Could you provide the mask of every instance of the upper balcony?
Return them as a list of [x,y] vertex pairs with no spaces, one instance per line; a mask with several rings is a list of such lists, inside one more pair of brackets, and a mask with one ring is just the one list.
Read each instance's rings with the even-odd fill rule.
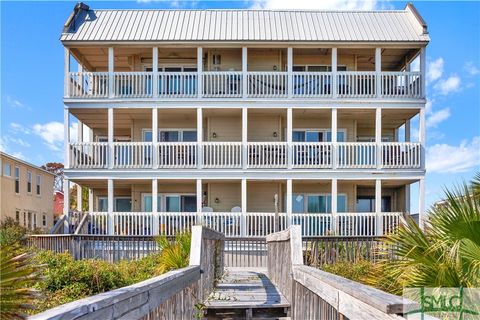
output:
[[[383,48],[262,48],[255,47],[231,48],[166,48],[108,47],[82,47],[66,48],[65,90],[65,101],[101,101],[109,99],[139,101],[214,100],[251,101],[328,100],[345,101],[349,100],[418,101],[424,98],[424,69],[425,61],[423,47]],[[410,65],[418,58],[420,69],[415,71]],[[78,65],[78,71],[72,71],[74,64]],[[71,63],[71,55],[75,61]]]

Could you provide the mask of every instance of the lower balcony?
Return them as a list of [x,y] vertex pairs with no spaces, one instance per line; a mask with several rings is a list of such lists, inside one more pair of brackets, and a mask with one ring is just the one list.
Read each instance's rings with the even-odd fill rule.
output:
[[104,169],[108,168],[119,169],[166,169],[171,168],[182,169],[205,168],[215,169],[230,168],[244,169],[297,168],[326,169],[342,168],[347,169],[371,169],[378,168],[401,169],[421,169],[421,144],[412,142],[385,142],[378,144],[371,142],[340,142],[336,143],[326,142],[249,142],[245,144],[238,142],[163,142],[155,144],[148,142],[115,142],[111,145],[103,142],[70,143],[70,169]]

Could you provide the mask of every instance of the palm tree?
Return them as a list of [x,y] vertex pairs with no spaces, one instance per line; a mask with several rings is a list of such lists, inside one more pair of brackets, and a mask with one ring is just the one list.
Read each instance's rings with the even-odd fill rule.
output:
[[158,245],[160,250],[159,265],[157,270],[160,274],[168,271],[183,268],[188,266],[189,262],[190,249],[191,241],[191,233],[177,233],[173,242],[166,237],[162,236],[156,239]]
[[480,287],[480,172],[469,185],[465,183],[451,191],[445,189],[445,201],[440,205],[431,207],[423,232],[412,219],[408,218],[406,223],[398,228],[397,232],[387,235],[383,242],[392,250],[396,260],[382,260],[379,264],[367,278],[366,281],[371,284],[393,293],[400,294],[403,287]]
[[31,264],[31,253],[23,253],[18,255],[19,249],[12,245],[1,246],[0,259],[0,319],[26,319],[25,311],[34,308],[32,303],[37,296],[37,291],[30,288],[39,280],[38,267]]

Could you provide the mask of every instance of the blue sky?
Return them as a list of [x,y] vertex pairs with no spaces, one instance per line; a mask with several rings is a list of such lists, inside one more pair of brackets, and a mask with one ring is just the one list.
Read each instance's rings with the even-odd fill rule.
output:
[[[1,1],[1,108],[0,149],[38,165],[51,161],[63,161],[62,147],[63,143],[63,48],[58,39],[64,22],[72,10],[76,1],[36,2]],[[450,186],[465,179],[470,179],[480,166],[480,2],[445,2],[424,1],[413,3],[427,22],[431,40],[427,52],[428,81],[427,136],[427,205],[442,197],[442,186]],[[181,2],[177,1],[163,2],[143,0],[114,2],[86,1],[92,8],[251,8],[310,9],[403,9],[407,2],[344,0],[299,0],[231,1],[225,2],[199,1]],[[415,187],[412,191],[412,212],[416,210]]]

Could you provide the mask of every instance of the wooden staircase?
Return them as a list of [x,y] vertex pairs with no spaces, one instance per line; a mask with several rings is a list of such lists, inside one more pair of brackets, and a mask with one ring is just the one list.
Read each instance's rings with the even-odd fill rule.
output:
[[213,291],[207,299],[205,303],[206,319],[261,319],[265,320],[270,319],[289,319],[290,304],[266,275],[266,269],[245,268],[231,268],[226,270],[225,274],[216,285]]

